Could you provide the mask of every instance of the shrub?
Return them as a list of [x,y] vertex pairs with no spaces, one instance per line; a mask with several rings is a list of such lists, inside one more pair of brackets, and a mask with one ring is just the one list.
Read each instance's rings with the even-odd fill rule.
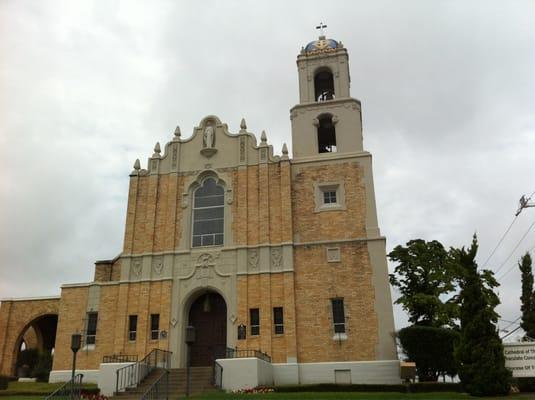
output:
[[47,353],[40,353],[36,364],[33,371],[33,375],[37,380],[39,382],[48,382],[50,372],[52,368],[52,362],[53,360],[51,354]]
[[401,329],[398,333],[399,339],[404,351],[410,360],[416,363],[417,374],[420,382],[430,381],[435,382],[440,375],[447,375],[454,376],[456,373],[456,364],[454,356],[454,347],[459,340],[460,334],[453,329],[414,325]]
[[20,368],[24,366],[28,366],[30,371],[32,371],[36,364],[39,358],[39,351],[36,349],[27,349],[19,352],[17,359],[16,368]]
[[8,388],[9,377],[1,375],[0,376],[0,390],[4,390]]

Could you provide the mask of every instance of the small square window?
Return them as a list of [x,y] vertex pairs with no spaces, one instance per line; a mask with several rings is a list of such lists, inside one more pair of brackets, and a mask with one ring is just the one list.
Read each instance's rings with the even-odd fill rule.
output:
[[260,333],[260,328],[259,309],[257,308],[253,308],[255,309],[250,309],[250,328],[251,336],[258,336]]
[[336,204],[337,202],[337,198],[336,191],[334,190],[329,190],[327,191],[323,191],[323,200],[324,204]]
[[345,193],[342,180],[337,182],[323,182],[314,184],[315,198],[315,212],[344,210],[346,209],[345,200]]

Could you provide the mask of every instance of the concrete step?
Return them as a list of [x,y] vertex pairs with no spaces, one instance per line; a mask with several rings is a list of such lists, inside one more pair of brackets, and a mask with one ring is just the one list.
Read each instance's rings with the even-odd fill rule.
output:
[[[213,385],[213,367],[192,367],[190,373],[190,394],[197,394],[218,391]],[[185,395],[186,391],[187,370],[184,367],[179,369],[171,369],[169,372],[168,381],[169,399],[176,399]],[[163,370],[155,370],[141,382],[138,387],[128,389],[124,392],[110,398],[114,400],[138,400],[160,376]]]

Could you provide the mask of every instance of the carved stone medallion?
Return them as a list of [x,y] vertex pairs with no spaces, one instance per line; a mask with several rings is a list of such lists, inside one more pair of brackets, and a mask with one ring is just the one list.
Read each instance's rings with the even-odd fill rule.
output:
[[132,260],[132,271],[134,275],[135,276],[139,277],[141,275],[142,269],[142,260],[141,258],[137,258]]
[[259,251],[255,249],[249,251],[248,264],[250,270],[257,270],[258,266],[259,257],[258,252]]
[[163,257],[161,256],[157,256],[159,257],[154,257],[152,261],[152,268],[155,274],[160,276],[163,270]]
[[275,248],[271,249],[271,265],[273,269],[281,269],[282,265],[282,252],[281,248]]

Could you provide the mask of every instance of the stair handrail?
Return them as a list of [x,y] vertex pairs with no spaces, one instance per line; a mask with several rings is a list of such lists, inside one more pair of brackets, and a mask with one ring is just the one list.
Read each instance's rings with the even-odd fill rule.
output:
[[258,358],[264,361],[271,363],[271,357],[266,353],[260,350],[246,349],[238,349],[227,347],[226,352],[226,358],[242,358],[253,357]]
[[[169,369],[164,369],[162,373],[150,386],[143,394],[140,398],[140,400],[163,399],[167,400],[169,395]],[[165,379],[161,379],[164,377],[165,375]],[[163,393],[161,392],[163,388]]]
[[216,360],[214,360],[213,372],[213,376],[214,382],[213,381],[214,386],[220,389],[222,389],[223,374],[223,366]]
[[83,374],[77,374],[72,378],[66,382],[54,391],[49,395],[45,397],[45,400],[51,400],[56,398],[63,399],[67,398],[72,399],[81,399],[81,388],[82,384]]
[[141,360],[116,370],[116,388],[115,392],[116,394],[130,387],[136,387],[149,374],[157,368],[169,369],[169,359],[172,352],[161,349],[153,349]]

